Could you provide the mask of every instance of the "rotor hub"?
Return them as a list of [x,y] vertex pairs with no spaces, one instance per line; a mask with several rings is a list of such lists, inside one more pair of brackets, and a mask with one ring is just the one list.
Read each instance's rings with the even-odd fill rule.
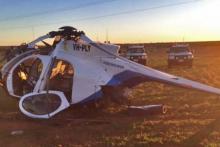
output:
[[59,27],[59,31],[53,31],[48,34],[52,37],[52,38],[59,35],[63,37],[69,39],[67,38],[77,37],[85,33],[83,31],[79,31],[75,28],[71,26],[65,26],[60,28]]

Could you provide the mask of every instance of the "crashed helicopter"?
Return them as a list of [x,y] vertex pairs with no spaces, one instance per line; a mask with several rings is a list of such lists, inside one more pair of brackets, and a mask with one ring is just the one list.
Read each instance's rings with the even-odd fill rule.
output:
[[[220,95],[220,89],[172,75],[150,68],[134,62],[118,55],[119,46],[110,44],[105,44],[97,43],[88,38],[85,33],[74,28],[69,26],[60,28],[58,31],[53,31],[29,43],[24,51],[11,59],[1,68],[1,80],[4,88],[5,88],[9,95],[19,98],[19,107],[22,113],[31,118],[41,118],[45,119],[50,118],[73,104],[81,104],[98,99],[107,95],[114,97],[119,98],[126,92],[122,89],[131,88],[140,83],[148,81],[155,81],[185,88],[194,89],[206,92]],[[51,49],[46,52],[36,49],[35,46],[39,42],[43,42]],[[53,46],[48,45],[44,40],[50,38],[55,38]]]

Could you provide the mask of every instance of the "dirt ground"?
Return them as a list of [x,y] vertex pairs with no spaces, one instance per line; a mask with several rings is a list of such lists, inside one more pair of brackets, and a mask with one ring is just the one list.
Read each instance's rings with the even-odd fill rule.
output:
[[[130,98],[131,104],[135,105],[156,104],[165,104],[169,110],[166,115],[147,115],[143,116],[133,115],[129,115],[126,110],[125,106],[113,103],[108,100],[102,102],[102,108],[95,109],[88,107],[72,107],[49,120],[37,120],[29,119],[19,112],[17,100],[7,96],[7,94],[0,88],[0,146],[23,147],[36,147],[40,146],[44,147],[64,147],[68,146],[77,147],[92,147],[133,146],[137,147],[148,146],[163,146],[167,147],[178,146],[194,147],[201,146],[207,146],[214,147],[220,146],[220,96],[205,93],[152,82],[148,82],[139,85],[133,89],[133,97]],[[149,66],[170,73],[211,85],[211,86],[220,87],[220,46],[209,46],[195,48],[195,60],[192,68],[183,67],[179,67],[168,69],[166,59],[166,49],[150,50],[149,55],[150,59]],[[22,134],[12,135],[13,131],[22,131]]]

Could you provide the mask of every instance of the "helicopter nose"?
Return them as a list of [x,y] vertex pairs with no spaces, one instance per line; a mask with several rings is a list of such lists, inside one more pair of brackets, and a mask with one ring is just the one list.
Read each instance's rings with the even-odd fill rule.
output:
[[63,110],[70,106],[64,95],[62,92],[54,91],[53,91],[45,92],[45,91],[41,93],[30,93],[26,95],[25,95],[21,98],[19,103],[19,107],[22,113],[29,117],[34,118],[48,119],[49,118]]

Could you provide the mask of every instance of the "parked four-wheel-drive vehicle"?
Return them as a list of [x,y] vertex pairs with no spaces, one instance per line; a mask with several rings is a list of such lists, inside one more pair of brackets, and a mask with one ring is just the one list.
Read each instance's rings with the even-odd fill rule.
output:
[[132,61],[145,65],[147,65],[147,61],[148,59],[147,54],[145,50],[144,45],[131,45],[133,46],[128,46],[126,56],[126,58]]
[[171,67],[175,65],[185,65],[191,67],[192,67],[193,63],[193,57],[194,59],[193,53],[192,53],[188,44],[176,44],[178,45],[174,45],[169,49],[168,54],[168,67]]

